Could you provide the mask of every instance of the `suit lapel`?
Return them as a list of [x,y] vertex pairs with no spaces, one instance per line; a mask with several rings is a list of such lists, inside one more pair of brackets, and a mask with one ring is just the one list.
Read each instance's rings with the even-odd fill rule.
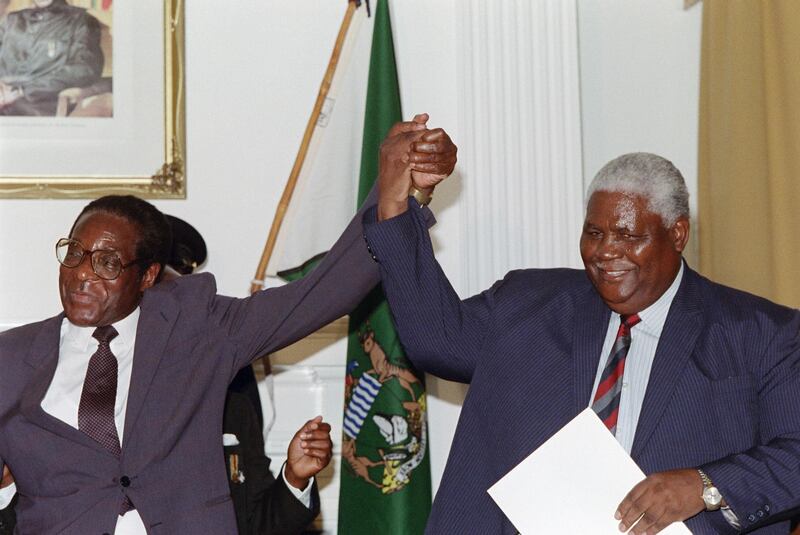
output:
[[639,457],[660,420],[673,394],[703,326],[698,288],[699,276],[686,266],[683,280],[672,304],[659,340],[645,396],[641,410],[631,454],[634,459]]
[[578,301],[578,309],[575,316],[573,347],[574,384],[575,384],[574,400],[576,412],[580,412],[589,406],[590,397],[611,312],[594,289],[590,287],[587,291],[587,297]]
[[137,328],[131,377],[122,442],[123,455],[125,450],[125,445],[130,443],[135,428],[135,424],[143,406],[155,373],[164,354],[164,350],[178,315],[177,303],[171,295],[158,289],[147,290],[141,303],[141,313]]
[[42,409],[41,404],[53,379],[58,362],[60,342],[60,329],[64,316],[62,314],[54,318],[47,320],[38,334],[25,358],[26,362],[34,368],[33,377],[23,393],[20,403],[20,412],[32,423],[57,435],[73,441],[107,455],[117,458],[100,444],[78,429],[47,413]]

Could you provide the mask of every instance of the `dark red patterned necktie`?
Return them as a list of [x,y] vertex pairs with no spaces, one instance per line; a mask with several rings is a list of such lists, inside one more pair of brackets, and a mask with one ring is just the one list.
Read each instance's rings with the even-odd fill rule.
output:
[[99,443],[115,455],[119,456],[121,451],[119,439],[114,417],[117,386],[118,363],[109,346],[111,340],[119,334],[114,327],[109,325],[96,328],[92,336],[100,342],[97,351],[91,356],[85,378],[78,411],[78,426],[80,430]]
[[631,329],[640,322],[639,316],[635,314],[627,316],[621,316],[621,323],[614,343],[604,369],[591,407],[615,436],[618,417],[626,356],[631,343]]

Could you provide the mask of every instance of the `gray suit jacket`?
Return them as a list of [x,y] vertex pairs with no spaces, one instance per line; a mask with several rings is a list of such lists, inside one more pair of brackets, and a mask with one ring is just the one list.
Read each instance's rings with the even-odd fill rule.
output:
[[151,534],[199,533],[236,534],[236,524],[229,491],[220,437],[226,388],[238,370],[254,359],[287,345],[350,311],[378,280],[378,271],[362,239],[361,216],[357,215],[329,254],[311,275],[297,282],[240,299],[217,295],[213,276],[206,274],[186,276],[145,291],[141,306],[121,455],[118,459],[85,434],[44,412],[40,405],[57,366],[61,315],[0,334],[0,465],[8,463],[16,479],[19,498],[17,509],[19,534],[58,534],[113,533],[120,507],[126,495],[131,499]]

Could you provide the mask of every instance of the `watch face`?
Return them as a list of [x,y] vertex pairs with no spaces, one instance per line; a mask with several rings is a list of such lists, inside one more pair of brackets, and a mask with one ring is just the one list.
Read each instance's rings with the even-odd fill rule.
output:
[[718,507],[722,501],[722,497],[720,493],[716,487],[706,487],[703,492],[703,499],[705,503],[708,507]]

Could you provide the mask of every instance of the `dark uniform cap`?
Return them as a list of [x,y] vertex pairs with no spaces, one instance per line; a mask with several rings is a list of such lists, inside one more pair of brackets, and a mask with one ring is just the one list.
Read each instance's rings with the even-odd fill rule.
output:
[[184,275],[192,273],[194,269],[205,261],[207,254],[206,244],[198,231],[192,226],[183,220],[171,215],[165,214],[171,226],[173,235],[172,250],[168,265],[176,271]]

